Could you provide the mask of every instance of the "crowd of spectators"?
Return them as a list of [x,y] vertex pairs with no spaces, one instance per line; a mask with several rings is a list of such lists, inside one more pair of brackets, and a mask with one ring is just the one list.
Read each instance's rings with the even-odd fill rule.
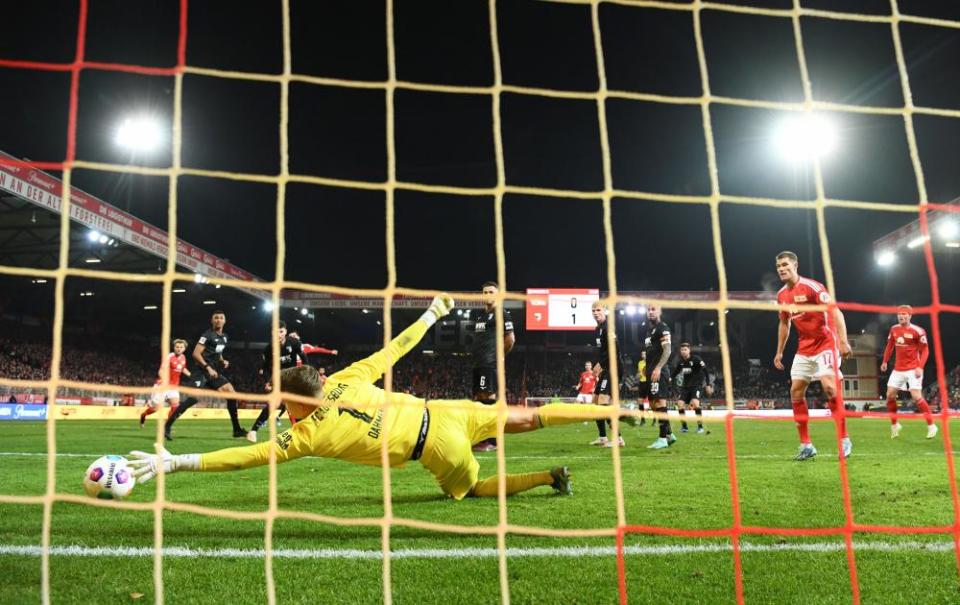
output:
[[[947,391],[949,395],[948,399],[953,406],[957,406],[960,401],[960,366],[957,366],[945,376]],[[934,407],[939,408],[941,404],[941,395],[939,385],[936,381],[924,388],[924,398]]]

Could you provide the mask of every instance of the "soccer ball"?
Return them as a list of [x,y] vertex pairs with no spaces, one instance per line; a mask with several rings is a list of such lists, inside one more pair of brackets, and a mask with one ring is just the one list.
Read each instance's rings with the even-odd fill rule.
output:
[[126,458],[116,455],[107,455],[96,460],[87,469],[84,478],[84,489],[87,495],[94,498],[120,500],[129,495],[133,490],[135,483],[133,475]]

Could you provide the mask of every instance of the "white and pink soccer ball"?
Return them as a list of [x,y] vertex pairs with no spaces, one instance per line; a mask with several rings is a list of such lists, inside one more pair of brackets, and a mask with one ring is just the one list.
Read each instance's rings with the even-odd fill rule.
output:
[[84,478],[84,489],[87,495],[94,498],[120,500],[129,495],[135,486],[135,480],[126,458],[116,455],[108,455],[97,459],[87,469]]

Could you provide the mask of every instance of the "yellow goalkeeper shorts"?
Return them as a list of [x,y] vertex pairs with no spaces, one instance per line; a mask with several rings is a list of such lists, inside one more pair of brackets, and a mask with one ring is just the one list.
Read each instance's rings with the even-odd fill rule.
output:
[[464,400],[434,400],[427,403],[430,414],[430,424],[420,463],[433,474],[444,493],[459,500],[467,495],[478,480],[479,465],[472,452],[472,445],[497,434],[497,411],[495,406]]

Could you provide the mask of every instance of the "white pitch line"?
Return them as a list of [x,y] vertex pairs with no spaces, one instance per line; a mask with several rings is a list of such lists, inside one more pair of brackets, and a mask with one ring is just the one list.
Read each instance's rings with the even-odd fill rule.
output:
[[[336,549],[273,549],[273,558],[302,559],[377,560],[383,557],[382,550]],[[602,557],[616,556],[615,547],[585,547],[532,548],[507,548],[507,557],[518,558],[554,557],[561,558]],[[51,556],[84,557],[152,557],[154,552],[151,547],[92,547],[74,545],[50,547]],[[625,554],[633,556],[660,556],[732,552],[732,546],[727,543],[709,543],[705,544],[650,546],[625,546]],[[497,548],[477,548],[439,549],[401,549],[391,553],[392,559],[434,559],[497,558]],[[914,541],[894,542],[867,541],[854,543],[855,550],[885,552],[948,552],[954,549],[953,542],[918,542]],[[175,546],[163,547],[163,556],[171,558],[249,558],[258,559],[264,557],[264,549],[203,549]],[[741,543],[742,552],[796,552],[829,553],[845,551],[845,543],[837,542],[765,544]],[[34,545],[0,545],[0,555],[39,557],[42,548]]]
[[[513,455],[507,454],[505,458],[515,460],[602,460],[601,454],[591,456],[558,454],[554,455]],[[860,454],[854,453],[852,457],[856,459],[873,458],[902,458],[906,455],[913,456],[923,456],[944,457],[942,450],[935,452],[917,452],[909,453],[899,452]],[[737,454],[735,459],[740,460],[762,459],[767,460],[792,460],[793,452],[786,451],[782,454]],[[0,457],[42,457],[49,456],[47,452],[0,452]],[[57,452],[56,457],[95,459],[105,454],[102,453],[69,453]],[[727,460],[727,455],[712,456],[696,454],[697,460]],[[836,452],[821,450],[820,458],[829,458],[836,455]],[[475,457],[479,460],[495,460],[496,456],[479,455]],[[953,455],[960,455],[960,451],[953,451]],[[304,458],[316,458],[311,455]],[[657,454],[648,454],[652,457]]]

